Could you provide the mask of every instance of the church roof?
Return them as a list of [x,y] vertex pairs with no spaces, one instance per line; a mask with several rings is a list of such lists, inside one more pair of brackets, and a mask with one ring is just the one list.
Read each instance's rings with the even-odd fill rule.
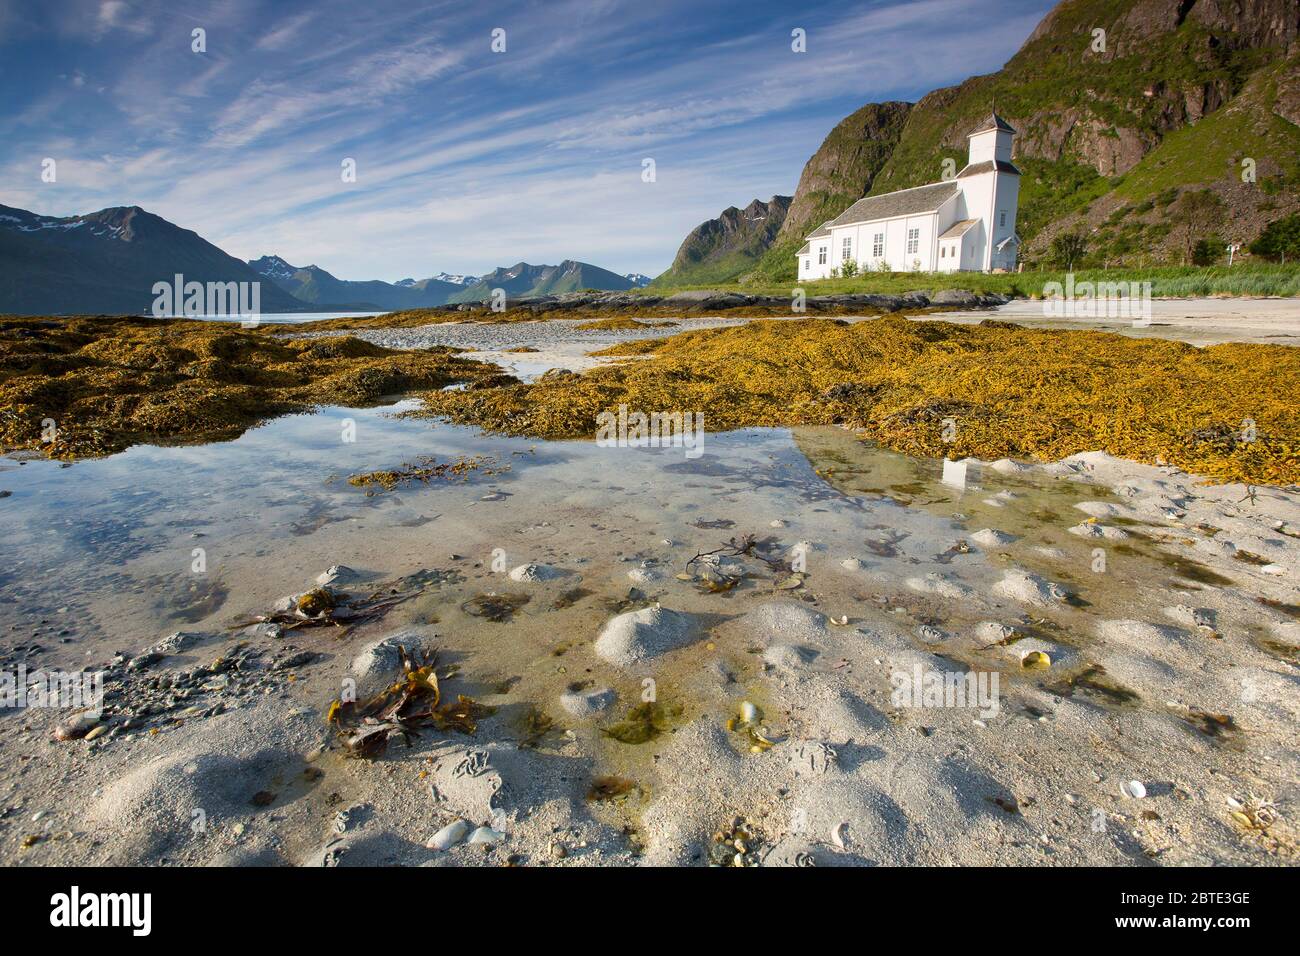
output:
[[816,230],[806,238],[810,239],[822,237],[830,235],[830,231],[829,227],[833,220],[827,220],[820,225]]
[[961,178],[994,171],[1009,173],[1016,175],[1021,175],[1019,169],[1012,164],[1002,160],[989,160],[978,163],[969,164],[959,172],[957,178]]
[[957,221],[938,237],[939,240],[953,239],[961,236],[979,221],[977,218]]
[[810,243],[807,242],[798,250],[797,255],[804,255],[810,253]]
[[968,136],[973,136],[979,133],[987,132],[993,130],[999,130],[1014,134],[1017,132],[1012,127],[995,112],[991,112],[981,123],[976,129],[971,132]]
[[958,192],[958,184],[954,181],[942,182],[860,199],[828,225],[834,227],[931,212],[937,209]]

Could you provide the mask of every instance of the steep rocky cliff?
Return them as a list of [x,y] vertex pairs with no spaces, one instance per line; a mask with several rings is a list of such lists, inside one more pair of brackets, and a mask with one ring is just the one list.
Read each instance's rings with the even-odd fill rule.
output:
[[[1016,128],[1015,161],[1023,172],[1018,227],[1029,261],[1044,257],[1053,237],[1068,230],[1088,234],[1091,261],[1133,264],[1177,260],[1185,249],[1174,228],[1180,194],[1193,190],[1213,191],[1223,204],[1222,226],[1204,238],[1219,250],[1226,241],[1249,242],[1268,223],[1300,208],[1300,8],[1298,0],[1065,0],[1052,9],[1002,70],[926,94],[913,106],[903,103],[868,104],[838,124],[807,164],[785,224],[750,275],[753,279],[786,281],[794,278],[794,253],[811,230],[861,197],[938,181],[946,159],[965,165],[968,132],[993,108]],[[674,284],[667,273],[660,284]]]
[[682,243],[671,267],[650,284],[657,287],[732,281],[749,272],[773,243],[787,217],[793,199],[787,196],[773,196],[767,203],[756,199],[742,210],[730,206],[716,218],[705,221],[695,228]]

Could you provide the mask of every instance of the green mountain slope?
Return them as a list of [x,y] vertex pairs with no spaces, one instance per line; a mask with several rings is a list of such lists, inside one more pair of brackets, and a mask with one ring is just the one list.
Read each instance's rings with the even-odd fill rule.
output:
[[1237,97],[1194,124],[1171,133],[1086,210],[1059,218],[1041,235],[1039,245],[1062,231],[1088,234],[1093,258],[1102,261],[1169,258],[1185,251],[1171,223],[1176,219],[1178,193],[1191,189],[1211,189],[1223,203],[1220,226],[1207,236],[1218,255],[1229,241],[1243,247],[1259,235],[1268,224],[1300,210],[1300,53],[1255,73]]
[[779,233],[754,270],[753,278],[768,280],[793,280],[795,275],[794,256],[808,234],[823,222],[836,216],[858,199],[866,195],[878,173],[894,152],[912,105],[902,102],[868,103],[837,124],[805,166],[792,204]]
[[536,265],[520,262],[510,267],[501,267],[484,276],[477,282],[451,295],[447,301],[453,304],[489,301],[493,289],[502,288],[511,299],[529,296],[552,295],[589,289],[622,291],[632,288],[632,282],[625,277],[587,263],[566,260],[557,265]]
[[[1144,200],[1159,192],[1138,165],[1172,134],[1217,117],[1217,111],[1245,91],[1254,73],[1275,67],[1295,42],[1300,23],[1300,5],[1292,0],[1092,0],[1066,0],[1052,10],[1003,70],[928,94],[912,110],[898,146],[872,185],[872,195],[938,180],[945,157],[964,164],[967,132],[994,106],[1017,129],[1016,160],[1024,173],[1018,227],[1031,255],[1044,249],[1056,223],[1068,222],[1106,194],[1130,171],[1137,172],[1128,198]],[[1290,138],[1284,133],[1260,138],[1254,122],[1242,120],[1228,142],[1243,152],[1283,164],[1276,150]],[[1224,166],[1205,159],[1188,182],[1202,182],[1223,175]],[[1254,100],[1242,104],[1242,112],[1255,112],[1260,104]],[[1104,49],[1096,48],[1098,29],[1105,31]]]
[[[1018,225],[1025,261],[1045,261],[1053,237],[1071,230],[1088,234],[1088,263],[1137,265],[1180,261],[1186,250],[1173,229],[1180,193],[1209,188],[1222,200],[1224,227],[1205,240],[1249,242],[1270,222],[1296,210],[1300,191],[1300,60],[1300,3],[1295,0],[1064,0],[1048,14],[1002,70],[924,95],[916,104],[869,104],[841,122],[809,161],[782,231],[747,278],[757,283],[794,279],[794,255],[808,233],[864,195],[877,195],[941,180],[947,159],[959,170],[967,162],[967,134],[994,108],[1017,129],[1014,159],[1022,174]],[[1241,159],[1254,159],[1257,182],[1242,183]]]
[[653,289],[691,284],[721,283],[731,281],[750,271],[773,243],[785,221],[792,202],[791,196],[773,196],[767,203],[755,199],[743,210],[733,206],[726,209],[717,218],[708,220],[696,227],[683,241],[670,268],[651,283]]

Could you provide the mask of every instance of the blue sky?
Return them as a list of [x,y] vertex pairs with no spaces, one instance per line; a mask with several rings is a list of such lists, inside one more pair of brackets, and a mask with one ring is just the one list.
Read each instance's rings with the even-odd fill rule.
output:
[[[876,0],[872,2],[653,0],[411,3],[407,0],[288,1],[0,0],[0,202],[56,216],[136,203],[200,234],[241,259],[276,253],[297,265],[315,263],[347,279],[422,277],[441,271],[481,274],[499,265],[579,259],[621,272],[658,273],[668,266],[686,232],[727,206],[794,192],[802,166],[836,122],[866,102],[907,98],[1001,67],[1053,4],[1048,0]],[[41,161],[57,161],[57,183],[41,182]],[[795,27],[807,31],[807,53],[790,50]],[[341,182],[343,159],[356,160],[356,183]],[[206,53],[191,51],[195,27],[206,30]],[[490,50],[495,28],[505,29],[506,52]],[[655,160],[656,182],[642,182],[643,159]]]

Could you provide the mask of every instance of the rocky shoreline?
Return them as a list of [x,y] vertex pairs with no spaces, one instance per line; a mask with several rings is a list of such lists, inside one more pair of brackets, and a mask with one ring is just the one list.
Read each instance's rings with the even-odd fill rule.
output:
[[548,319],[655,318],[696,318],[718,315],[752,318],[808,315],[853,316],[937,312],[952,310],[993,309],[1006,304],[1012,298],[997,293],[975,293],[957,288],[934,291],[917,290],[901,294],[875,293],[845,293],[807,296],[799,303],[794,296],[757,295],[727,290],[689,290],[666,294],[590,291],[531,297],[505,298],[495,305],[490,301],[453,304],[363,318],[348,317],[304,323],[296,327],[304,332],[411,326],[433,323],[474,321],[479,322],[512,323],[544,317]]

